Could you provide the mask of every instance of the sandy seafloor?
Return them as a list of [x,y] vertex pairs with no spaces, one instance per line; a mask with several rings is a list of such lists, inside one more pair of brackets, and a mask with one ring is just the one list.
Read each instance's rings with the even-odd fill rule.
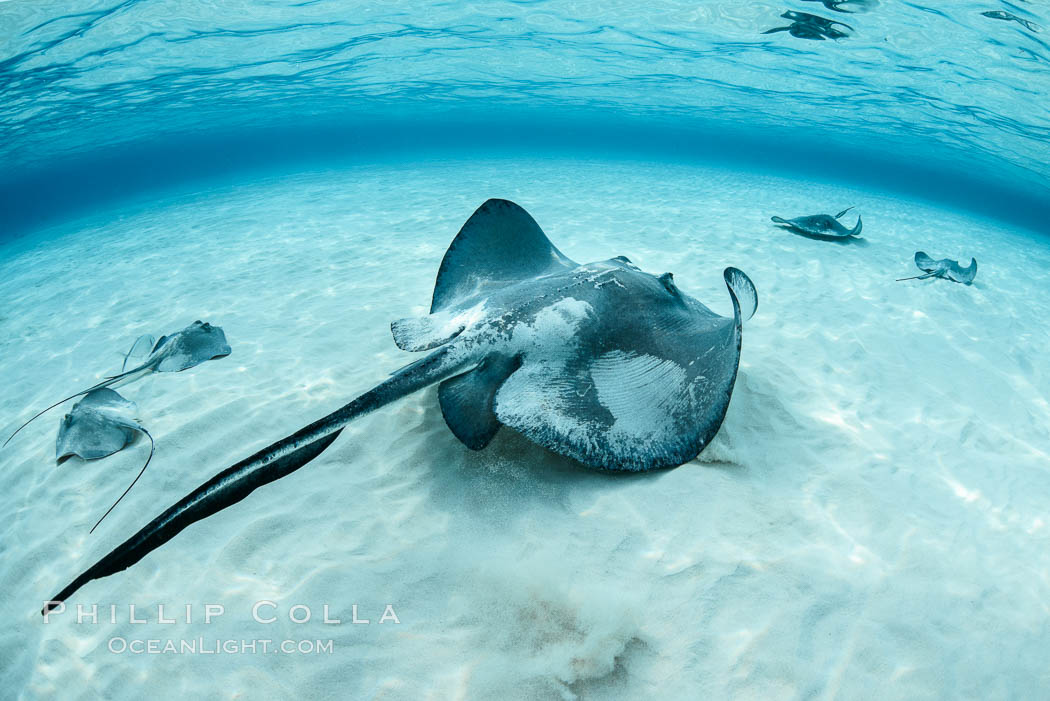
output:
[[[137,334],[174,331],[199,318],[224,327],[234,354],[180,374],[157,374],[122,389],[157,440],[156,458],[138,485],[93,536],[87,530],[137,471],[148,449],[141,443],[107,460],[54,464],[58,409],[24,430],[1,454],[0,696],[29,698],[755,698],[1037,698],[1050,690],[1050,330],[1050,240],[991,221],[896,197],[823,184],[681,165],[507,159],[373,165],[257,178],[178,192],[79,219],[0,247],[0,427],[6,435],[38,408],[112,373]],[[40,602],[210,475],[352,399],[414,356],[395,348],[387,325],[395,318],[426,313],[440,257],[463,221],[488,197],[512,198],[531,212],[559,248],[581,263],[623,254],[651,273],[673,272],[679,287],[725,315],[732,310],[720,271],[734,264],[754,279],[759,313],[745,326],[740,374],[724,426],[700,459],[668,472],[622,476],[596,473],[535,446],[506,428],[483,453],[467,451],[444,426],[433,387],[356,422],[314,463],[185,532],[124,573],[91,583],[48,625],[41,623]],[[332,654],[119,654],[108,651],[115,637],[131,640],[333,640]],[[864,244],[840,245],[801,238],[773,227],[768,218],[838,210],[850,204],[864,216]],[[940,280],[901,282],[916,250],[980,263],[972,288]],[[278,623],[255,623],[250,607],[262,599],[277,603]],[[100,623],[76,623],[76,603],[101,605]],[[224,604],[226,613],[208,625],[200,622],[207,603]],[[289,623],[290,607],[310,606],[310,623]],[[175,624],[157,623],[157,604],[178,618]],[[401,624],[376,622],[391,603]],[[128,623],[131,602],[149,623]],[[323,604],[342,624],[320,622]],[[350,623],[353,604],[369,626]]]

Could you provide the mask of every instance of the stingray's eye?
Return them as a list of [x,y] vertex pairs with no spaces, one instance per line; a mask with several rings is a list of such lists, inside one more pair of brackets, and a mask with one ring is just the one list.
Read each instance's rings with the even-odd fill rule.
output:
[[629,264],[631,263],[630,259],[625,256],[620,255],[622,256],[617,256],[612,259],[614,260],[618,260],[623,262]]
[[677,295],[677,289],[673,280],[673,274],[669,272],[666,272],[658,277],[658,279],[663,286],[670,292]]

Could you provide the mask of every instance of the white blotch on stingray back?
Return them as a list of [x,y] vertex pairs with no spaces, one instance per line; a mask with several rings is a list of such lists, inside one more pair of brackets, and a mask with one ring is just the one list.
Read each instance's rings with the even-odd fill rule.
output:
[[517,351],[526,353],[539,352],[545,357],[567,357],[572,354],[579,343],[577,336],[581,325],[588,317],[594,315],[593,307],[587,302],[571,298],[564,298],[538,311],[531,323],[520,323],[514,327],[511,344]]
[[601,404],[612,414],[614,421],[609,433],[615,435],[637,436],[668,430],[685,395],[682,391],[687,375],[686,370],[674,361],[645,354],[640,355],[617,350],[601,355],[591,366],[591,376]]

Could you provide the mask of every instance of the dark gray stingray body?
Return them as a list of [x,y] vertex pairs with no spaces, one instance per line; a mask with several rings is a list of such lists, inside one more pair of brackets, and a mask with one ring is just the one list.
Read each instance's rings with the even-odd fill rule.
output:
[[[225,357],[232,353],[222,328],[198,320],[186,328],[167,336],[163,336],[153,347],[145,361],[133,369],[108,378],[93,386],[62,399],[36,414],[12,433],[5,442],[5,446],[16,435],[31,422],[51,409],[67,401],[99,389],[124,386],[153,372],[177,372],[188,369],[208,360]],[[128,358],[138,351],[150,336],[141,336],[125,358],[125,365]]]
[[917,251],[914,258],[916,266],[927,274],[896,280],[901,281],[915,279],[924,279],[937,277],[968,285],[972,283],[975,278],[977,270],[977,263],[975,258],[971,258],[970,266],[963,268],[957,261],[949,259],[934,260],[922,251]]
[[790,25],[770,29],[761,33],[770,34],[785,31],[797,38],[812,40],[838,39],[848,37],[848,33],[838,27],[853,31],[852,27],[847,24],[807,13],[788,10],[780,16],[791,21]]
[[822,240],[842,240],[859,236],[862,230],[862,221],[859,215],[854,229],[848,229],[837,221],[853,207],[840,212],[834,216],[823,214],[805,216],[787,220],[777,216],[771,217],[772,221],[780,225],[787,230],[811,238]]
[[643,272],[622,257],[579,266],[555,248],[524,209],[504,200],[489,200],[467,221],[447,251],[440,268],[428,317],[398,320],[391,325],[396,343],[407,351],[432,351],[347,405],[214,476],[80,576],[54,599],[61,602],[86,582],[126,569],[189,525],[239,501],[260,486],[298,469],[326,448],[350,420],[437,382],[441,409],[452,432],[471,449],[484,448],[504,424],[553,451],[599,469],[644,470],[675,466],[694,458],[718,431],[728,406],[739,363],[742,322],[753,314],[758,300],[750,279],[734,267],[723,271],[734,309],[733,317],[721,317],[677,288],[669,273],[657,276]]
[[1007,21],[1014,21],[1032,32],[1036,32],[1040,31],[1037,24],[1006,11],[986,11],[981,13],[984,17]]
[[88,392],[62,420],[56,444],[56,460],[60,462],[75,455],[85,460],[94,460],[107,457],[121,450],[133,440],[136,434],[142,434],[149,438],[151,446],[149,456],[138,474],[124,492],[91,529],[93,531],[131,489],[148,466],[153,454],[154,444],[152,436],[136,419],[137,406],[110,388],[100,388]]

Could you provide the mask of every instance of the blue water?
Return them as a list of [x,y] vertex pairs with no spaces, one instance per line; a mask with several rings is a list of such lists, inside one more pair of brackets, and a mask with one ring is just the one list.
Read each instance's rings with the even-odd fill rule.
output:
[[[1050,50],[1045,39],[1050,22],[1044,2],[818,2],[811,0],[628,3],[531,1],[455,3],[247,2],[236,5],[138,1],[58,3],[11,0],[0,3],[0,165],[0,205],[4,213],[3,238],[151,187],[271,165],[334,159],[368,160],[399,152],[417,157],[428,151],[620,154],[633,157],[717,160],[887,188],[948,202],[1045,230],[1050,199]],[[840,39],[815,40],[767,30],[791,25],[784,12],[804,13],[848,25]],[[986,12],[1009,13],[1010,20],[985,16]]]

